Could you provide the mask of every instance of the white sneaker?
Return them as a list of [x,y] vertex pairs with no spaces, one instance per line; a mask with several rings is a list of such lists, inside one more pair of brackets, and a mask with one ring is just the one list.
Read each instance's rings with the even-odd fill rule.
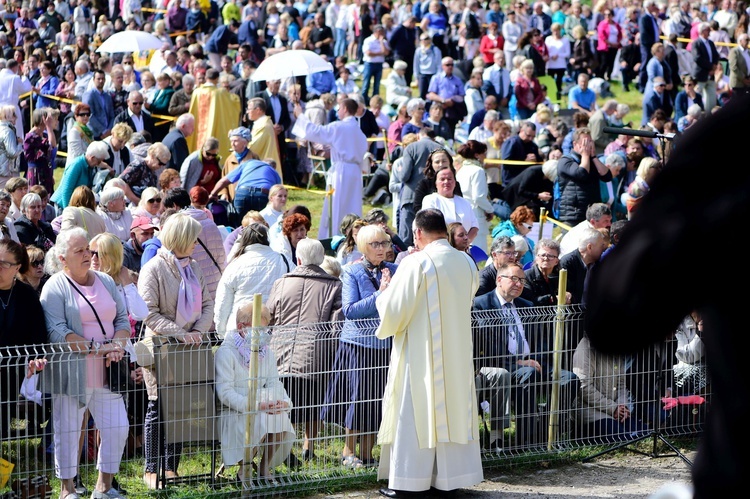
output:
[[126,499],[126,496],[121,495],[116,489],[112,488],[106,492],[102,492],[94,490],[91,496],[91,499]]

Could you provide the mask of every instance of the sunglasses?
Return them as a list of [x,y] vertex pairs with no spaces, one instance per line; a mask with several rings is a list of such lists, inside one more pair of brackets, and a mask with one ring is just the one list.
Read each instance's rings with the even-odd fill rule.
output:
[[166,166],[167,164],[167,162],[165,162],[158,158],[156,158],[156,159],[160,166]]
[[96,257],[99,258],[99,254],[98,250],[89,250],[89,254],[90,253],[92,257]]
[[42,267],[44,264],[44,260],[35,260],[30,262],[31,266],[36,267]]
[[157,197],[148,200],[146,201],[150,204],[157,203],[161,203],[163,198]]
[[142,101],[135,101],[131,103],[134,105],[142,105],[145,103]]
[[84,117],[90,117],[91,114],[89,113],[80,113],[78,114],[77,115],[77,116]]
[[209,158],[214,158],[218,156],[218,154],[217,153],[205,152],[204,151],[204,156],[205,156]]

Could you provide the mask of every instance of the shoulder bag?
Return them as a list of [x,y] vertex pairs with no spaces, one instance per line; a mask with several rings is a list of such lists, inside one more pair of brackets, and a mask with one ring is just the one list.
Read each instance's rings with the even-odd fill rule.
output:
[[[106,368],[105,373],[107,385],[111,392],[121,394],[123,394],[134,388],[134,383],[130,376],[130,370],[126,352],[120,362],[110,362],[110,366]],[[96,310],[92,304],[77,286],[73,283],[71,279],[66,276],[66,278],[70,284],[83,298],[91,308],[100,326],[103,335],[106,337],[106,332]]]

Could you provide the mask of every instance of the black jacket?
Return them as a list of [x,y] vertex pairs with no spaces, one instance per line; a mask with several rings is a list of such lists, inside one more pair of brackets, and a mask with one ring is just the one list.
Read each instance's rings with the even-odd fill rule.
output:
[[[126,123],[135,133],[136,128],[134,123],[129,113],[128,108],[115,117],[114,123]],[[152,142],[155,132],[154,120],[151,116],[147,111],[143,111],[142,113],[144,129],[146,131],[152,136]]]
[[36,226],[23,214],[14,224],[20,243],[26,246],[30,245],[34,245],[46,251],[49,249],[49,244],[45,244],[46,240],[54,244],[56,241],[56,235],[50,223],[40,220]]
[[541,206],[551,212],[552,203],[539,200],[538,193],[545,192],[553,193],[553,184],[544,174],[540,165],[526,167],[503,188],[502,193],[502,199],[506,201],[510,206],[512,210],[522,205],[529,206],[538,216]]
[[172,168],[180,172],[182,164],[189,154],[187,142],[181,131],[176,128],[168,133],[162,142],[170,151],[171,155],[167,168]]

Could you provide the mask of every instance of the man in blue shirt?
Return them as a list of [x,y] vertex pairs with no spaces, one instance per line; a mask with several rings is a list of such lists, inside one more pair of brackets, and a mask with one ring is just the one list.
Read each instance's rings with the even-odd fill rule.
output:
[[581,73],[578,77],[577,83],[579,84],[571,88],[568,95],[568,108],[577,110],[584,113],[590,117],[596,110],[596,93],[589,89],[588,86],[590,76],[586,73]]
[[451,128],[451,134],[455,130],[455,126],[467,115],[467,108],[464,101],[465,91],[464,84],[458,77],[453,74],[454,64],[453,58],[449,57],[444,57],[441,62],[442,67],[442,71],[436,74],[431,78],[427,94],[427,99],[432,102],[441,103],[445,111],[445,118]]
[[324,72],[312,73],[306,77],[307,100],[318,98],[325,93],[335,93],[335,78],[332,71],[322,71]]
[[217,27],[208,40],[205,45],[205,50],[208,55],[210,65],[216,69],[221,70],[221,56],[227,53],[228,49],[239,49],[239,43],[237,34],[239,30],[240,24],[238,21],[234,20],[228,24]]
[[[236,183],[235,197],[233,203],[240,219],[250,210],[261,211],[268,203],[268,194],[272,185],[281,184],[282,180],[275,168],[264,161],[258,160],[257,157],[244,161],[235,169],[218,181],[210,195],[209,199],[216,201],[220,192],[229,185]],[[253,153],[249,152],[246,158],[250,158]]]
[[115,117],[113,101],[109,93],[103,91],[105,80],[105,73],[101,70],[96,70],[92,78],[94,86],[94,88],[85,92],[81,100],[91,108],[91,117],[88,125],[92,132],[95,140],[100,140],[108,136],[114,124]]

